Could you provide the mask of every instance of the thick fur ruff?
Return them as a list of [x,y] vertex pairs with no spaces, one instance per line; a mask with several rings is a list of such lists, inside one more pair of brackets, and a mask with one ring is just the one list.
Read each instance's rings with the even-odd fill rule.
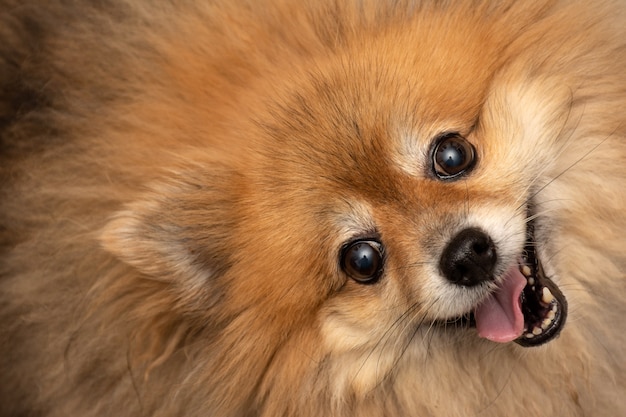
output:
[[[626,215],[626,6],[623,1],[430,1],[406,0],[24,1],[2,0],[0,22],[0,416],[225,416],[265,417],[288,416],[626,416]],[[487,290],[451,285],[436,266],[445,244],[464,226],[488,231],[498,250],[497,276],[514,263],[522,251],[529,206],[532,210],[537,250],[548,274],[569,300],[569,317],[559,337],[538,348],[484,340],[467,321],[450,319],[471,313]],[[476,148],[475,167],[457,179],[440,179],[433,173],[432,148],[435,138],[453,131]],[[340,260],[348,242],[362,236],[384,243],[384,269],[376,281],[367,285],[349,278]]]

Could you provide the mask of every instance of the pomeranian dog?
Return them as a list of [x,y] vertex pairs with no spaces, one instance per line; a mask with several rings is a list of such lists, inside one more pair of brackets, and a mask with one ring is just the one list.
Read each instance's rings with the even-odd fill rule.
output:
[[184,1],[130,0],[2,0],[0,23],[0,415],[27,417],[181,416],[204,417],[625,416],[626,409],[626,5],[623,1],[236,0]]

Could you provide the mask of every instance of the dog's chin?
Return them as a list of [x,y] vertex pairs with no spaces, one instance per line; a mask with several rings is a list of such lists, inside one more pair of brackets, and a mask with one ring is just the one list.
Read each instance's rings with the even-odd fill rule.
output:
[[527,224],[527,234],[524,248],[519,257],[519,263],[513,266],[501,277],[493,288],[474,308],[459,316],[439,321],[438,325],[445,326],[447,332],[451,328],[476,328],[479,336],[491,341],[501,343],[514,342],[523,347],[532,347],[542,345],[556,339],[565,325],[568,309],[567,300],[555,282],[547,276],[538,255],[533,222]]

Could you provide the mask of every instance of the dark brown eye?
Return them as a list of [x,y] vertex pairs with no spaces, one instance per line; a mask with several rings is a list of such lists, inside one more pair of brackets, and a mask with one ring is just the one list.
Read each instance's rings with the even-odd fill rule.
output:
[[342,250],[341,259],[341,266],[345,273],[351,278],[360,283],[370,283],[374,282],[380,277],[383,267],[382,245],[379,242],[370,240],[360,240],[351,243]]
[[473,167],[475,160],[475,154],[473,146],[464,138],[455,133],[445,135],[438,139],[433,152],[433,165],[435,173],[440,179],[450,179],[462,174]]

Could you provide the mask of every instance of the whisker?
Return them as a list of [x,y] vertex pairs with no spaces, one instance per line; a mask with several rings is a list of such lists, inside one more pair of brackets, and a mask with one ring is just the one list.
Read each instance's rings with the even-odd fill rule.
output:
[[[414,325],[414,329],[410,337],[408,337],[406,342],[398,355],[394,359],[393,363],[390,368],[389,372],[396,368],[398,364],[402,358],[405,354],[417,334],[421,329],[426,319],[425,315]],[[434,301],[427,306],[419,311],[426,311],[432,308],[436,301]],[[379,382],[371,390],[377,389],[384,380],[384,378],[380,378]],[[407,314],[402,314],[403,319],[406,319]],[[408,324],[403,330],[403,332],[408,328]],[[432,321],[430,327],[436,322]],[[406,320],[410,323],[411,320]]]
[[537,196],[541,192],[547,188],[548,186],[568,172],[577,165],[588,157],[602,145],[614,135],[612,133],[606,137],[599,142],[590,149],[584,154],[555,176],[529,197],[529,201],[530,200]]
[[396,267],[395,268],[387,269],[387,272],[392,272],[401,271],[413,268],[416,268],[420,266],[427,265],[430,263],[426,261],[418,261],[420,262],[415,262],[409,263],[405,265]]
[[381,347],[385,347],[387,341],[392,333],[403,320],[413,311],[419,308],[423,304],[419,303],[414,303],[401,314],[382,335],[363,360],[362,364],[358,369],[353,378],[353,382],[355,380],[362,370],[367,362],[377,350]]
[[526,206],[524,205],[520,205],[515,209],[511,215],[506,221],[502,227],[506,229],[511,221],[515,219],[519,214],[523,214],[520,212],[525,212],[526,210]]
[[[514,204],[519,204],[518,208],[527,206],[528,202],[537,194],[535,193],[529,197],[525,197],[527,193],[543,177],[545,173],[550,167],[550,166],[546,164],[529,183],[525,189],[521,192],[519,197]],[[568,145],[573,141],[574,133],[582,120],[584,113],[584,107],[578,119],[572,128],[571,132],[567,138],[563,140],[561,145],[557,150],[556,158],[560,156],[566,151]],[[561,127],[555,137],[556,138],[561,137],[569,121],[572,113],[574,98],[574,92],[570,90],[570,103],[568,107],[568,113]],[[525,200],[521,203],[519,202]]]
[[466,217],[469,216],[470,210],[469,204],[470,200],[469,188],[468,187],[467,181],[465,178],[464,182],[466,194],[465,193],[465,198],[464,205],[465,213],[464,213]]
[[[360,372],[367,362],[376,351],[380,351],[381,355],[385,351],[385,347],[391,339],[389,337],[394,329],[398,330],[400,325],[404,324],[403,328],[398,331],[402,334],[405,334],[408,328],[412,326],[414,327],[410,337],[407,338],[400,352],[394,359],[392,364],[387,372],[381,377],[376,385],[371,389],[375,389],[383,383],[386,375],[394,369],[395,369],[402,358],[405,354],[416,335],[423,327],[426,320],[426,316],[421,317],[416,323],[412,321],[425,311],[431,310],[438,300],[434,300],[428,304],[418,303],[414,303],[399,316],[371,350],[363,362],[356,375]],[[433,320],[429,326],[429,330],[435,325],[436,321]],[[380,356],[379,361],[380,364]]]
[[554,212],[558,210],[554,208],[547,208],[549,209],[544,209],[538,212],[536,212],[531,215],[526,217],[525,222],[528,223],[548,213]]
[[[522,191],[517,199],[513,204],[517,204],[516,210],[519,209],[526,209],[529,203],[536,194],[535,192],[529,196],[527,195],[532,188],[534,187],[544,178],[545,174],[552,167],[547,164],[542,167],[540,171],[536,173],[526,186]],[[557,157],[563,154],[565,147],[563,146],[557,153]]]

